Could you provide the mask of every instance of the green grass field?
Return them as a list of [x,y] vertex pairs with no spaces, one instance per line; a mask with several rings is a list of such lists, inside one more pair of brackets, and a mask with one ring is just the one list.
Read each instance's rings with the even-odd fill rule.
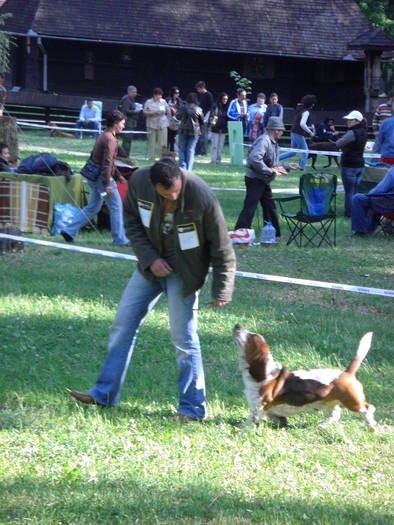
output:
[[[162,299],[141,329],[118,407],[111,409],[79,405],[66,393],[66,388],[86,389],[92,385],[105,355],[108,333],[122,291],[134,268],[134,263],[27,245],[24,253],[1,255],[0,338],[2,360],[0,370],[0,524],[144,524],[189,525],[304,524],[393,524],[393,429],[392,424],[393,358],[393,299],[376,296],[237,278],[233,301],[221,310],[210,309],[210,280],[201,292],[199,326],[206,374],[209,420],[204,424],[184,424],[172,419],[177,407],[176,365],[169,335],[166,305]],[[377,432],[373,435],[359,416],[345,411],[340,423],[322,429],[323,414],[311,414],[289,419],[289,427],[281,430],[269,424],[244,429],[248,412],[231,331],[236,321],[264,334],[276,359],[290,367],[346,367],[355,352],[361,335],[374,331],[372,347],[358,374],[370,403],[376,405]],[[236,247],[239,270],[393,289],[393,241],[378,234],[365,239],[351,237],[349,222],[343,219],[343,194],[338,195],[337,247],[307,248],[287,247],[284,240],[273,249]],[[47,149],[79,170],[92,147],[92,140],[50,139],[43,133],[25,132],[20,135],[21,157]],[[194,171],[212,186],[243,188],[244,170],[225,163],[221,167],[197,160]],[[217,192],[229,229],[233,228],[245,194]],[[90,231],[80,233],[76,243],[109,249],[111,234]],[[275,180],[273,187],[298,187],[297,172]],[[146,145],[139,140],[134,147],[140,166]],[[253,226],[258,230],[262,213]],[[283,223],[283,238],[289,235]],[[60,235],[50,239],[61,243]]]

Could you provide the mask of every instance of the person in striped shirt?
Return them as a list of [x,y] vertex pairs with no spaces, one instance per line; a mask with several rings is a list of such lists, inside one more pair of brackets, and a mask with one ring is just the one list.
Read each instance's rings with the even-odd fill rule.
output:
[[394,114],[393,104],[394,100],[394,91],[388,92],[388,98],[387,102],[379,105],[375,112],[373,116],[372,125],[374,135],[377,136],[379,132],[380,127],[383,121],[393,116]]

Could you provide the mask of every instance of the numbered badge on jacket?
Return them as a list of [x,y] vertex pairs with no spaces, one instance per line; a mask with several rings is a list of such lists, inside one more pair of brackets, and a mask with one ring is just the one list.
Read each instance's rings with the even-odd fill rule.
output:
[[191,223],[189,224],[177,225],[177,231],[181,250],[183,251],[196,248],[200,246],[198,234],[197,229],[195,223]]

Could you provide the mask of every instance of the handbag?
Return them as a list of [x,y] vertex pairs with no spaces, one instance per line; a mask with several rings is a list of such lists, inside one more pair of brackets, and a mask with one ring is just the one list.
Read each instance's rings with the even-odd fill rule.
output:
[[92,181],[96,181],[99,177],[101,168],[101,166],[95,162],[90,158],[89,158],[85,165],[80,171],[81,174],[87,179],[88,179]]

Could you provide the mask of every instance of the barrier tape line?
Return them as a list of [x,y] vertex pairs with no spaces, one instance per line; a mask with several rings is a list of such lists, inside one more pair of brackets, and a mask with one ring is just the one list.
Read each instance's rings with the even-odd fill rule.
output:
[[[236,271],[235,276],[240,277],[299,285],[306,286],[353,292],[364,294],[375,295],[394,298],[394,290],[385,289],[335,283],[303,279],[292,278],[283,276],[256,273],[250,272]],[[117,259],[126,260],[137,261],[137,256],[104,250],[47,241],[36,239],[29,239],[22,236],[17,236],[0,233],[0,238],[55,248],[58,248],[76,252],[109,257]],[[212,273],[212,267],[208,270]]]
[[[343,152],[333,151],[308,150],[293,148],[279,147],[280,152],[290,152],[301,153],[316,154],[330,156],[340,157]],[[379,158],[382,156],[378,153],[364,153],[363,158]],[[241,143],[233,143],[233,145],[241,145],[247,147],[251,147],[251,144]]]
[[[59,131],[85,132],[88,133],[95,133],[99,134],[99,130],[82,128],[68,127],[53,126],[40,124],[36,124],[23,121],[17,120],[17,125],[45,129],[51,129]],[[148,132],[142,131],[122,131],[121,134],[149,134]]]

